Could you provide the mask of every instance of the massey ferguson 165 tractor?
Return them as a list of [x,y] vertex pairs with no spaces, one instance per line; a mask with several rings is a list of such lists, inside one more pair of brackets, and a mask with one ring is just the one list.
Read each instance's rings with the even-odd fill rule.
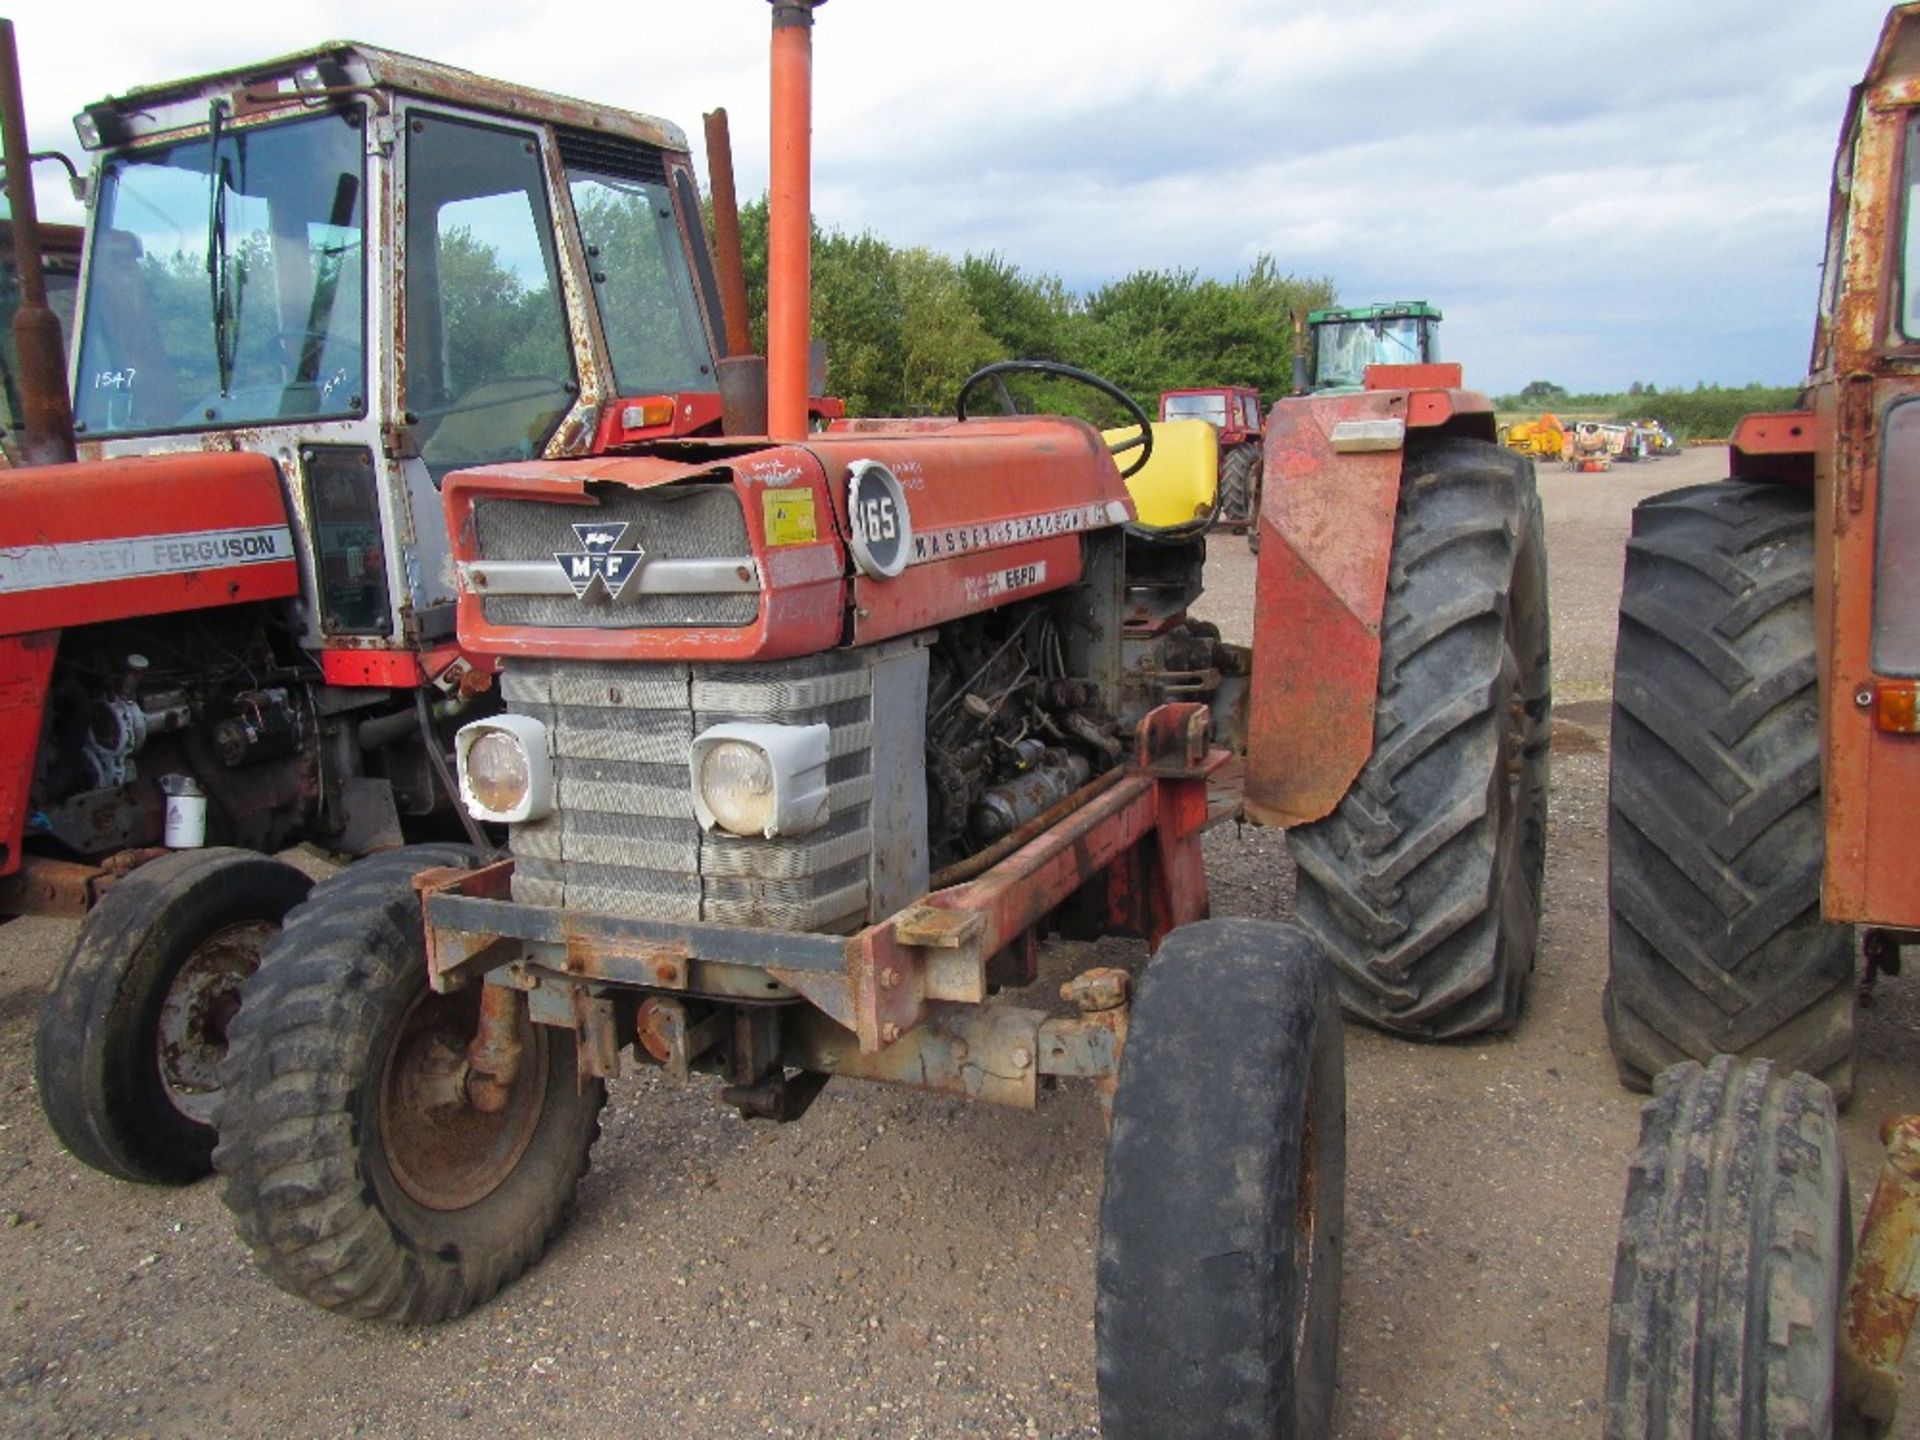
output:
[[[463,831],[449,759],[454,726],[497,707],[487,671],[456,640],[457,574],[438,490],[450,470],[477,462],[605,452],[634,438],[719,430],[715,350],[719,313],[684,137],[664,122],[544,96],[364,46],[329,45],[301,55],[99,102],[77,120],[96,156],[73,358],[72,434],[35,437],[65,461],[0,472],[0,913],[82,911],[94,901],[38,1032],[39,1097],[60,1139],[86,1163],[133,1180],[188,1181],[208,1169],[218,1062],[241,979],[308,879],[265,854],[305,837],[352,854]],[[713,582],[712,566],[651,566],[643,585],[698,590]]]
[[1840,133],[1810,371],[1801,410],[1747,417],[1734,433],[1731,479],[1654,497],[1638,506],[1627,554],[1614,683],[1610,828],[1611,966],[1604,1011],[1623,1078],[1654,1089],[1628,1180],[1610,1320],[1607,1434],[1612,1438],[1874,1436],[1891,1432],[1903,1349],[1920,1301],[1920,1115],[1886,1121],[1887,1163],[1856,1250],[1834,1108],[1852,1090],[1858,927],[1864,927],[1866,976],[1898,973],[1901,947],[1920,938],[1920,573],[1920,251],[1913,242],[1920,216],[1920,3],[1894,8]]
[[[1530,464],[1493,444],[1492,408],[1448,365],[1373,371],[1366,389],[1281,403],[1268,421],[1259,611],[1251,655],[1186,614],[1200,587],[1204,523],[1143,528],[1125,477],[1151,450],[1153,426],[1123,395],[1134,424],[1113,443],[1078,419],[978,414],[979,397],[1039,362],[1004,362],[970,379],[950,420],[807,421],[811,0],[775,0],[768,404],[762,426],[713,438],[624,438],[593,458],[535,458],[433,474],[450,537],[461,647],[498,658],[504,709],[458,731],[458,784],[471,816],[507,831],[504,853],[428,845],[370,858],[317,885],[269,946],[228,1031],[216,1160],[226,1202],[262,1270],[287,1291],[349,1316],[422,1323],[483,1302],[535,1261],[567,1212],[625,1049],[675,1082],[717,1074],[720,1100],[748,1116],[793,1121],[836,1075],[1027,1107],[1059,1079],[1090,1079],[1111,1102],[1112,1133],[1101,1216],[1097,1349],[1108,1437],[1324,1435],[1332,1398],[1343,1218],[1344,1120],[1339,999],[1367,1022],[1417,1036],[1452,1036],[1513,1023],[1535,947],[1542,873],[1549,703],[1544,558]],[[1238,811],[1290,829],[1305,928],[1209,919],[1201,831]],[[1036,980],[1038,945],[1049,935],[1141,935],[1156,949],[1136,995],[1127,971],[1096,968],[1064,986],[1065,1009],[998,995]],[[517,123],[462,124],[469,142],[506,134],[561,187],[575,118],[528,110]],[[380,123],[362,90],[330,87],[330,123]],[[631,336],[676,335],[677,311],[633,313]],[[420,100],[393,117],[402,136],[446,125]],[[602,136],[596,159],[638,171],[642,151]]]

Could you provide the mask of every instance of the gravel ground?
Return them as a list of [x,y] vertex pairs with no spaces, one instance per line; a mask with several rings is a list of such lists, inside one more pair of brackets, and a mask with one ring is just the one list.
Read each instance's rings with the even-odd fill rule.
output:
[[[704,1085],[677,1092],[649,1073],[620,1082],[573,1225],[536,1270],[492,1304],[455,1325],[415,1332],[344,1323],[279,1293],[253,1272],[209,1183],[176,1192],[118,1185],[74,1164],[49,1136],[31,1091],[31,1028],[72,926],[21,920],[0,936],[0,1315],[0,1432],[17,1435],[208,1435],[553,1436],[617,1431],[702,1437],[1096,1436],[1091,1311],[1102,1134],[1092,1094],[1064,1088],[1029,1116],[852,1084],[831,1087],[800,1125],[754,1128],[721,1112]],[[1598,1009],[1605,964],[1605,710],[1622,541],[1631,504],[1643,494],[1724,473],[1721,451],[1698,452],[1597,477],[1545,471],[1558,699],[1546,917],[1530,1005],[1516,1036],[1489,1042],[1422,1048],[1360,1030],[1349,1032],[1349,1243],[1337,1433],[1345,1437],[1598,1435],[1614,1227],[1640,1101],[1616,1086]],[[1858,1097],[1845,1124],[1858,1215],[1877,1167],[1877,1117],[1920,1105],[1915,1043],[1920,1006],[1895,982],[1864,1017]],[[1217,913],[1284,916],[1292,878],[1278,834],[1224,826],[1208,839]],[[1245,623],[1253,575],[1241,541],[1219,541],[1207,608],[1230,627]],[[1093,947],[1057,945],[1045,957],[1049,983],[1093,962]],[[1141,964],[1140,947],[1106,944],[1098,958]]]

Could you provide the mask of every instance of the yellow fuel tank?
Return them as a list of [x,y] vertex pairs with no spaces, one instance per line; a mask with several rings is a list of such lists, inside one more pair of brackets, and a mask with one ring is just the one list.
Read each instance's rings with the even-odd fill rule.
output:
[[[1218,479],[1218,438],[1214,426],[1205,420],[1190,419],[1153,423],[1154,449],[1146,466],[1126,480],[1141,524],[1155,528],[1180,525],[1208,515],[1214,506]],[[1124,426],[1102,432],[1109,443],[1136,436],[1138,427]],[[1114,457],[1123,471],[1137,456],[1137,451],[1126,451]]]

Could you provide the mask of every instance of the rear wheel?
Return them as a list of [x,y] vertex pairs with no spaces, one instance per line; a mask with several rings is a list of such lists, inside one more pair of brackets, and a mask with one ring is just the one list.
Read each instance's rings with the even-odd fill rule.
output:
[[1233,448],[1226,457],[1221,467],[1219,481],[1218,512],[1222,521],[1231,524],[1251,524],[1257,520],[1255,509],[1259,490],[1260,450],[1256,443],[1246,443]]
[[1544,868],[1551,697],[1545,557],[1541,517],[1531,462],[1489,443],[1447,438],[1408,453],[1396,520],[1385,610],[1373,753],[1335,812],[1287,834],[1297,866],[1296,912],[1332,957],[1347,1013],[1380,1028],[1430,1040],[1510,1027],[1517,1020],[1537,940]]
[[1799,1440],[1833,1433],[1836,1322],[1851,1233],[1834,1104],[1824,1084],[1762,1061],[1749,1065],[1721,1055],[1704,1070],[1692,1061],[1662,1074],[1643,1115],[1640,1145],[1629,1172],[1617,1254],[1609,1332],[1605,1433],[1609,1440]]
[[312,882],[300,870],[255,852],[214,847],[180,852],[151,861],[114,885],[85,917],[35,1032],[35,1076],[42,1108],[56,1135],[77,1160],[116,1178],[149,1183],[186,1184],[210,1172],[221,1060],[242,987],[286,914],[307,894]]
[[1659,495],[1637,506],[1627,556],[1615,666],[1609,823],[1610,972],[1603,1007],[1624,1082],[1639,1088],[1667,1065],[1723,1052],[1772,1058],[1825,1079],[1843,1104],[1851,1089],[1855,978],[1851,930],[1821,920],[1820,890],[1824,848],[1813,593],[1814,521],[1811,496],[1790,487],[1725,482]]
[[293,915],[247,990],[223,1074],[227,1092],[215,1162],[223,1177],[222,1197],[257,1263],[282,1288],[327,1309],[360,1318],[416,1323],[450,1319],[487,1300],[536,1260],[563,1223],[597,1131],[605,1088],[597,1079],[578,1084],[573,1037],[518,1018],[522,1061],[502,1107],[484,1110],[471,1101],[465,1053],[479,1019],[480,984],[443,996],[429,990],[414,873],[429,866],[474,863],[461,847],[421,847],[382,856],[342,872]]
[[1233,919],[1192,924],[1170,934],[1149,966],[1132,1014],[1116,1095],[1100,1219],[1096,1344],[1103,1435],[1109,1440],[1260,1440],[1328,1434],[1336,1371],[1344,1207],[1345,1117],[1341,1020],[1322,955],[1295,927]]

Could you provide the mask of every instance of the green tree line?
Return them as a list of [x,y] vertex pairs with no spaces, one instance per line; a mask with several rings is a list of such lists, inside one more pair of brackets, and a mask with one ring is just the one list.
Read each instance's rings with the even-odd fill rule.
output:
[[[995,252],[954,258],[920,247],[899,248],[870,232],[853,235],[815,225],[812,238],[812,329],[827,351],[827,392],[845,399],[850,415],[949,413],[963,379],[982,365],[1008,358],[1051,359],[1094,371],[1135,397],[1151,413],[1160,390],[1225,384],[1256,387],[1269,401],[1291,388],[1292,313],[1334,304],[1332,281],[1288,275],[1266,254],[1230,281],[1206,279],[1191,270],[1139,270],[1081,296],[1053,276],[1030,274]],[[765,198],[741,207],[742,247],[754,344],[765,348],[767,213]],[[1080,413],[1103,422],[1116,418],[1081,388],[1040,382],[1020,392],[1035,408]]]
[[1551,411],[1565,419],[1572,415],[1609,420],[1656,420],[1680,439],[1721,439],[1730,436],[1739,419],[1746,414],[1795,408],[1800,392],[1799,386],[1771,386],[1758,383],[1729,387],[1699,383],[1691,389],[1660,390],[1656,385],[1634,382],[1625,392],[1574,394],[1551,382],[1536,380],[1511,395],[1496,397],[1495,406],[1502,416],[1529,416]]

